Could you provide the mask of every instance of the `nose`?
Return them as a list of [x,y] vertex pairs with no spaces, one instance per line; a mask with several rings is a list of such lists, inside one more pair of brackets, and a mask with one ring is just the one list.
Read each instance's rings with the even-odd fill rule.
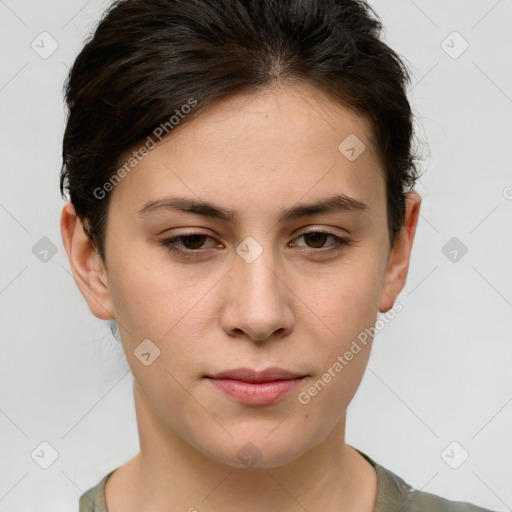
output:
[[232,336],[246,336],[255,341],[263,341],[273,337],[287,336],[291,333],[294,320],[291,304],[293,293],[278,274],[277,266],[270,256],[265,251],[254,261],[249,263],[238,257],[230,273],[227,299],[222,315],[222,324],[226,332]]

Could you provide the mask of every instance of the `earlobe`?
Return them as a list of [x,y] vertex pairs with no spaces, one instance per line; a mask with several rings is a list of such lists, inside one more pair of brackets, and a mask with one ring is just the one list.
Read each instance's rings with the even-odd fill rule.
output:
[[408,273],[410,258],[417,226],[421,201],[421,197],[415,192],[408,192],[405,199],[406,203],[406,208],[404,224],[391,251],[383,286],[380,303],[379,312],[384,313],[390,310],[395,302],[398,295],[405,286]]
[[62,210],[60,223],[62,239],[75,282],[86,301],[92,313],[98,318],[106,320],[115,317],[109,293],[106,273],[98,251],[85,232],[82,222],[77,216],[72,202],[67,202]]

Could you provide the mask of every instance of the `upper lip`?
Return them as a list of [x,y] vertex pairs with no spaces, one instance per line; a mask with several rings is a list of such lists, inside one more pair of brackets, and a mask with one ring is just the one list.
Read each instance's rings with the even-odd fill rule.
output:
[[277,367],[271,367],[261,371],[257,371],[247,368],[240,368],[227,370],[211,375],[207,375],[208,378],[221,379],[231,379],[249,382],[270,382],[280,380],[286,380],[304,377],[303,375]]

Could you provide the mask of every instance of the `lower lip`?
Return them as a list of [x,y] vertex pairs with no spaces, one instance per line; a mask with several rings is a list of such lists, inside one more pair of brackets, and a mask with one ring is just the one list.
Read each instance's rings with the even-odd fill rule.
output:
[[240,402],[249,405],[265,405],[275,403],[296,388],[304,378],[300,378],[260,383],[253,383],[232,379],[213,379],[209,379],[216,388],[231,396]]

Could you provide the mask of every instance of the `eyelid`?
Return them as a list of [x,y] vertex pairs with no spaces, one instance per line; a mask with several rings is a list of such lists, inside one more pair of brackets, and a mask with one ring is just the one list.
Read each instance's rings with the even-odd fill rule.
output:
[[[296,238],[305,234],[314,233],[320,233],[327,234],[339,237],[341,237],[341,238],[346,235],[337,234],[334,230],[333,228],[325,227],[307,227],[303,229],[305,230],[300,231],[299,234],[295,235],[295,239]],[[348,235],[346,231],[344,232]]]

